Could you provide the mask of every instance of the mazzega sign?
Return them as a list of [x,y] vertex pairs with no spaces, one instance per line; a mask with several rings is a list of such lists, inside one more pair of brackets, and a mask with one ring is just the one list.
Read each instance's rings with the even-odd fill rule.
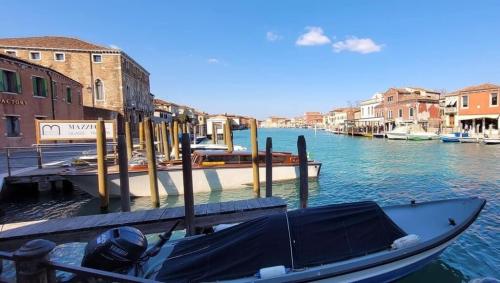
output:
[[[96,140],[96,125],[97,121],[91,120],[93,121],[69,121],[47,120],[37,120],[36,126],[37,130],[37,136],[38,142],[44,141],[65,140]],[[114,125],[113,121],[105,121],[106,139],[114,139]]]

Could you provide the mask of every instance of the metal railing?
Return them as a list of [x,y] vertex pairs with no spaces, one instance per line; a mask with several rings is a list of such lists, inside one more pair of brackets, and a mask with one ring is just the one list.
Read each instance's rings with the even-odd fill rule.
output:
[[[37,144],[30,147],[5,147],[7,169],[8,177],[12,176],[12,170],[18,168],[25,168],[30,166],[25,164],[19,165],[14,164],[14,161],[19,160],[36,159],[36,165],[40,170],[44,165],[44,156],[47,157],[56,156],[61,158],[73,156],[81,154],[83,151],[82,147],[87,150],[95,148],[96,144],[94,143],[64,143],[60,144]],[[107,146],[112,148],[116,154],[116,142],[107,142]],[[60,150],[49,150],[51,149],[62,149]]]
[[48,255],[56,245],[52,242],[44,240],[34,240],[27,243],[15,252],[6,252],[0,251],[0,282],[8,282],[8,278],[2,277],[2,260],[13,261],[15,266],[15,276],[17,282],[41,282],[53,283],[57,282],[55,274],[56,271],[71,273],[84,282],[94,282],[97,280],[104,280],[114,282],[154,283],[158,281],[106,271],[90,268],[67,264],[52,261],[48,259]]

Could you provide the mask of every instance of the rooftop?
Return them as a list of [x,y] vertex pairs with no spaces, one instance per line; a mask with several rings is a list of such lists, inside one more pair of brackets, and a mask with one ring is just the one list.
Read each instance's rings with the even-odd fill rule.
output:
[[114,49],[107,47],[102,46],[87,42],[76,38],[56,36],[44,36],[40,37],[34,37],[12,38],[0,38],[0,46],[7,47],[37,48],[58,49],[78,50],[107,51],[119,51],[118,49]]
[[489,89],[496,89],[500,88],[500,86],[495,84],[488,83],[484,83],[478,85],[466,87],[455,92],[460,92],[475,91]]

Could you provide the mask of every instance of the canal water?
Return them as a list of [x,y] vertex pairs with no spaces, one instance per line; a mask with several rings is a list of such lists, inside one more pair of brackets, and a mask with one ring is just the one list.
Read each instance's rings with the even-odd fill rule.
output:
[[[327,132],[304,129],[259,129],[259,148],[264,149],[266,137],[272,137],[274,151],[288,151],[297,152],[296,143],[298,135],[305,135],[309,158],[321,161],[323,165],[319,179],[310,182],[309,205],[313,206],[335,203],[368,200],[377,201],[381,206],[394,204],[409,203],[413,198],[416,202],[448,198],[477,196],[486,199],[488,203],[477,220],[458,241],[447,249],[438,259],[421,270],[399,281],[402,282],[467,282],[474,278],[494,277],[500,279],[500,146],[487,146],[479,144],[445,144],[438,141],[395,141],[336,135]],[[0,223],[47,218],[52,218],[99,213],[98,201],[79,191],[75,191],[69,194],[46,192],[35,198],[21,198],[9,201],[4,201],[1,205],[4,214],[0,219]],[[195,203],[214,202],[252,197],[252,189],[248,187],[241,190],[195,194]],[[298,183],[294,181],[275,183],[273,187],[273,194],[284,198],[291,209],[298,206]],[[80,256],[75,256],[75,249],[82,250],[84,245],[66,245],[57,250],[56,255],[68,262],[78,262]],[[233,143],[250,148],[249,131],[235,131]],[[132,203],[133,210],[150,208],[149,198],[135,198]],[[166,197],[162,199],[162,206],[177,206],[182,204],[182,197]],[[111,210],[118,211],[120,205],[118,200],[111,200]]]

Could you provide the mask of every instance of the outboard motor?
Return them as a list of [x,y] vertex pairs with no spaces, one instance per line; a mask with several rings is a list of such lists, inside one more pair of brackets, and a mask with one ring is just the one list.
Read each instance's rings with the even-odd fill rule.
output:
[[103,270],[107,271],[122,272],[126,271],[131,268],[134,264],[138,262],[146,250],[148,245],[147,240],[140,230],[132,227],[121,227],[108,230],[98,236],[87,244],[82,262],[82,266],[85,267]]

